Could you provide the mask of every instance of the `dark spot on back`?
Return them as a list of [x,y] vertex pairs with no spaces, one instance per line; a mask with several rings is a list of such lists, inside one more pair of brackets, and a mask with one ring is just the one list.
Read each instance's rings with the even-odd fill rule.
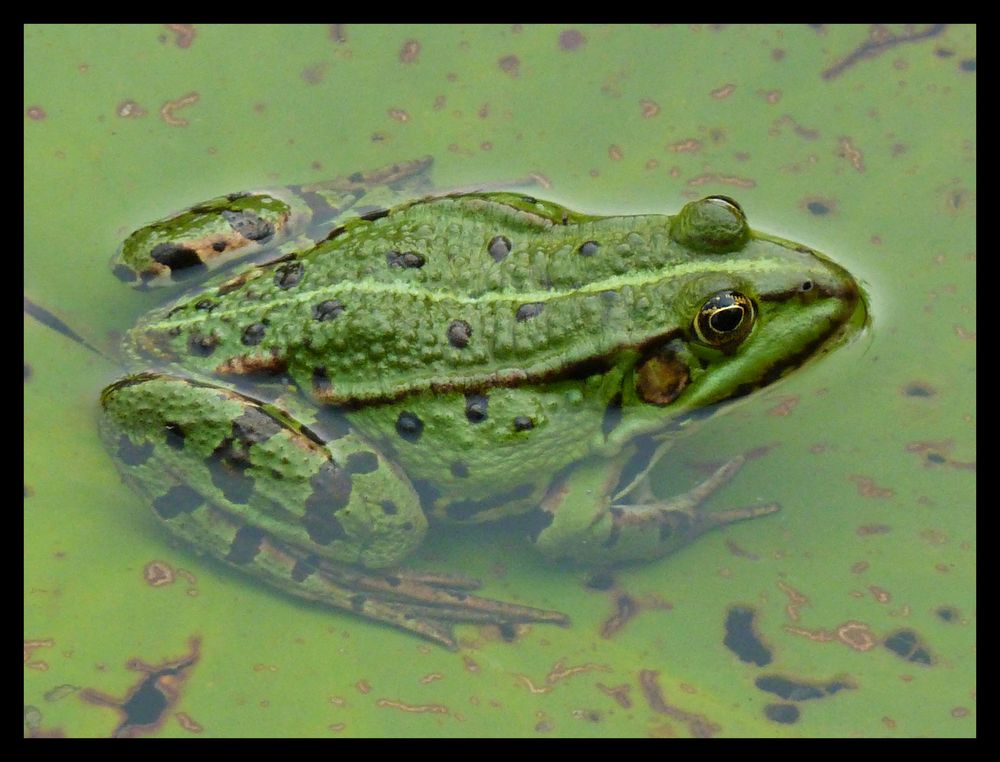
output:
[[258,344],[262,341],[266,333],[266,324],[258,322],[251,324],[245,328],[241,337],[241,341],[244,345],[251,346]]
[[828,214],[830,211],[830,207],[825,203],[818,201],[809,201],[806,206],[809,212],[815,215],[822,216]]
[[245,524],[238,529],[225,559],[233,564],[242,565],[252,562],[260,551],[262,542],[264,538],[264,533],[260,528]]
[[579,246],[578,251],[580,255],[589,257],[596,254],[600,247],[596,241],[588,240]]
[[545,304],[541,302],[529,303],[523,304],[517,309],[516,316],[516,320],[519,322],[523,322],[531,319],[541,314],[545,307]]
[[214,251],[218,253],[225,251],[228,243],[224,240],[219,240],[212,243],[211,246]]
[[476,395],[470,394],[465,396],[465,414],[468,420],[472,423],[478,423],[487,419],[488,415],[488,397],[484,395]]
[[344,310],[344,306],[339,300],[334,299],[330,300],[326,300],[315,305],[312,310],[313,318],[321,322],[336,319]]
[[505,259],[512,250],[512,243],[510,239],[503,235],[499,235],[491,239],[487,247],[488,252],[494,261],[498,263]]
[[275,270],[275,283],[279,288],[286,289],[293,287],[300,282],[304,271],[304,266],[300,261],[283,264]]
[[381,508],[386,515],[394,515],[398,514],[398,507],[393,501],[389,500],[382,500],[380,503]]
[[410,269],[423,267],[425,263],[425,258],[421,255],[415,252],[410,251],[401,253],[396,251],[389,251],[386,256],[388,267]]
[[450,471],[453,476],[457,478],[464,478],[468,477],[469,473],[467,465],[460,461],[454,461],[450,467]]
[[457,348],[465,348],[468,344],[473,332],[471,326],[465,320],[453,320],[450,324],[447,330],[447,337],[450,344]]
[[155,499],[152,504],[153,511],[162,519],[168,520],[182,514],[190,513],[203,504],[204,500],[203,496],[188,485],[177,485]]

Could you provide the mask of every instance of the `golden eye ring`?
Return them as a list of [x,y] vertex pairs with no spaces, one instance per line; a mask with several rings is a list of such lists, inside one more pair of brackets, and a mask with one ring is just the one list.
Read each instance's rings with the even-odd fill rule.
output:
[[697,340],[707,346],[725,350],[731,349],[743,341],[751,331],[756,319],[756,306],[750,298],[740,292],[732,290],[724,290],[715,293],[707,299],[699,310],[693,322],[692,328]]

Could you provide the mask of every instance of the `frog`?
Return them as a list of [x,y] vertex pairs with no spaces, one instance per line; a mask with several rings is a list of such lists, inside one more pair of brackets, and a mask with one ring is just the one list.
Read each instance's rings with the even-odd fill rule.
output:
[[406,567],[427,534],[451,523],[513,522],[530,544],[555,563],[596,570],[657,561],[717,527],[774,514],[776,502],[712,511],[709,498],[738,474],[747,456],[731,457],[683,494],[658,496],[650,477],[702,420],[854,339],[866,324],[867,307],[860,284],[847,270],[811,247],[752,230],[740,203],[721,194],[688,201],[674,214],[588,214],[505,187],[428,192],[429,157],[321,183],[230,194],[145,226],[128,237],[113,262],[116,275],[142,290],[181,286],[182,292],[140,317],[121,342],[130,370],[101,393],[100,433],[125,482],[149,504],[162,525],[193,548],[286,593],[390,625],[454,650],[456,624],[570,624],[565,612],[480,596],[479,581],[456,572],[429,572]]

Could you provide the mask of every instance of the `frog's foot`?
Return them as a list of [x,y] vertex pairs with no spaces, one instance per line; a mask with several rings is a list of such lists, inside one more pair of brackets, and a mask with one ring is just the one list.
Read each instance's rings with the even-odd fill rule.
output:
[[505,625],[534,622],[567,625],[569,618],[560,612],[530,607],[474,595],[469,592],[481,586],[477,580],[462,576],[404,570],[376,571],[344,566],[314,557],[310,558],[274,542],[266,542],[262,547],[263,562],[274,584],[299,597],[327,604],[410,632],[450,649],[458,648],[451,626],[458,623]]
[[[537,534],[536,543],[548,555],[593,563],[612,563],[651,559],[668,554],[714,528],[775,513],[781,509],[777,502],[709,513],[702,509],[707,499],[736,475],[746,461],[742,454],[725,463],[706,479],[685,493],[666,499],[655,499],[646,480],[633,480],[625,489],[613,494],[612,490],[621,473],[621,461],[602,468],[596,466],[572,472],[551,490],[544,500],[540,510],[543,527]],[[597,500],[596,509],[594,495],[612,495],[611,499]]]
[[701,510],[702,505],[715,492],[734,478],[746,461],[745,456],[739,455],[723,464],[710,476],[687,492],[664,500],[654,500],[647,479],[637,486],[641,502],[616,502],[628,498],[628,492],[624,490],[614,497],[609,509],[612,519],[612,533],[621,532],[624,527],[632,525],[648,528],[657,528],[663,540],[668,540],[675,533],[681,533],[687,542],[714,528],[776,512],[781,509],[777,502],[719,512],[706,512]]

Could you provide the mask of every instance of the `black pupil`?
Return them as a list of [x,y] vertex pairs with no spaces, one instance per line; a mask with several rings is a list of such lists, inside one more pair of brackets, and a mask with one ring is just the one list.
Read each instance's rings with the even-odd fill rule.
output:
[[741,323],[743,319],[743,311],[742,307],[736,306],[732,306],[720,310],[711,316],[709,323],[713,330],[719,333],[727,333],[735,330]]

